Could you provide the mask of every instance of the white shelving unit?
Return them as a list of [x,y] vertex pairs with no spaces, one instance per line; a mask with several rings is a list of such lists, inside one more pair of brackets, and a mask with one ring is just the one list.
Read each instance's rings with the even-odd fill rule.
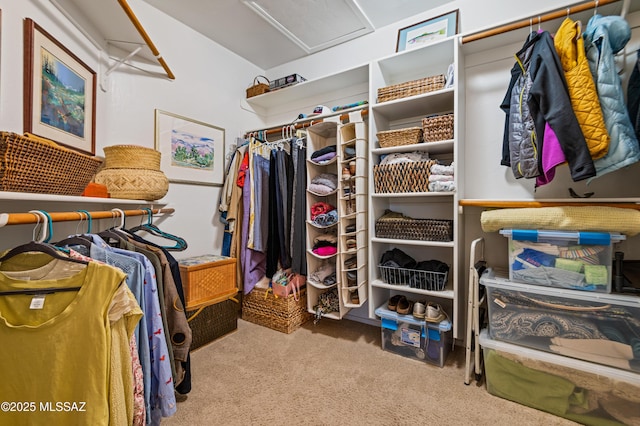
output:
[[[461,105],[462,101],[459,71],[461,69],[458,38],[452,37],[425,47],[392,55],[373,62],[371,66],[369,136],[370,144],[369,215],[368,228],[371,234],[369,253],[369,317],[375,319],[375,308],[385,305],[393,294],[402,294],[415,301],[422,300],[440,304],[448,314],[453,324],[455,339],[463,336],[462,318],[464,305],[463,263],[460,241],[461,231],[457,204],[463,192],[459,171],[463,169],[458,153],[462,143],[460,125],[464,122]],[[446,165],[454,164],[456,192],[375,193],[373,166],[379,164],[382,156],[393,153],[406,153],[416,151],[428,153],[430,159]],[[443,291],[434,291],[386,282],[378,267],[383,253],[396,247],[418,261],[435,259],[445,263],[449,266],[448,280]],[[453,224],[453,240],[446,242],[375,237],[376,220],[382,216],[387,209],[415,219],[426,219],[451,220]],[[454,139],[381,148],[378,143],[376,135],[380,131],[397,130],[412,127],[422,127],[422,119],[428,115],[454,113]],[[453,63],[455,78],[451,87],[404,98],[378,103],[376,96],[380,88],[445,73]]]

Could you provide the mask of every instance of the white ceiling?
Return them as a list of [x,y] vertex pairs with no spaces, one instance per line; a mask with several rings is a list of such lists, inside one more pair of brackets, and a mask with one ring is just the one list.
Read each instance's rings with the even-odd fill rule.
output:
[[[368,33],[382,27],[445,4],[452,0],[252,0],[143,0],[146,2],[263,69],[268,69],[299,58],[331,46]],[[262,16],[254,11],[247,3],[256,3],[280,24],[280,30],[270,23]],[[289,30],[291,34],[284,34],[283,29]]]

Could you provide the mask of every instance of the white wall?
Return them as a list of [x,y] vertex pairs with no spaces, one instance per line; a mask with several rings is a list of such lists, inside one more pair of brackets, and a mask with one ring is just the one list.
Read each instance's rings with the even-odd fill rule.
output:
[[[176,77],[175,81],[148,75],[126,66],[118,68],[109,78],[107,93],[97,89],[97,155],[104,155],[102,147],[117,144],[133,144],[154,148],[154,109],[161,109],[225,128],[227,148],[245,129],[255,127],[259,121],[254,115],[240,109],[240,101],[244,96],[246,88],[260,69],[140,0],[130,0],[129,3]],[[0,0],[2,40],[0,62],[0,129],[22,134],[22,69],[23,53],[22,26],[24,17],[31,18],[96,71],[101,69],[99,51],[47,0]],[[161,228],[185,238],[189,244],[188,251],[176,253],[176,258],[205,253],[219,253],[223,234],[217,211],[220,188],[214,187],[171,183],[169,193],[162,201],[177,211],[173,216],[161,221]],[[79,209],[104,210],[100,207],[49,203],[43,204],[8,202],[0,202],[0,212],[23,211],[33,208],[62,211]],[[27,226],[21,234],[13,230],[3,230],[11,239],[1,238],[3,248],[15,245],[21,239],[30,240],[32,226]],[[66,232],[65,224],[56,224],[57,235]],[[126,223],[136,226],[140,221],[136,217]]]

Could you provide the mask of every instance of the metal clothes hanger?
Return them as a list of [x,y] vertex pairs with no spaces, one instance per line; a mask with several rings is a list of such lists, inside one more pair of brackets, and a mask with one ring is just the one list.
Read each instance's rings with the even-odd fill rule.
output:
[[175,242],[175,245],[171,246],[160,246],[163,248],[170,251],[183,251],[187,249],[188,245],[185,239],[178,236],[163,231],[152,223],[153,217],[153,213],[151,209],[145,208],[147,212],[147,222],[129,229],[125,231],[131,233],[135,233],[139,231],[143,231],[156,236],[170,240]]

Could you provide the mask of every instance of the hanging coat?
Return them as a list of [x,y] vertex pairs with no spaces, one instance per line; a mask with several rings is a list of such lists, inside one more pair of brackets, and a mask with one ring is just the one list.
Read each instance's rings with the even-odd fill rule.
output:
[[614,56],[617,52],[621,51],[630,39],[631,31],[627,22],[619,16],[608,16],[594,15],[589,21],[584,32],[585,47],[590,69],[595,81],[606,127],[611,139],[609,149],[605,156],[595,161],[595,165],[598,177],[627,166],[640,160],[640,149],[625,104],[624,95],[620,78],[617,73]]
[[566,18],[556,33],[554,39],[554,44],[564,71],[571,103],[584,136],[592,158],[597,159],[605,156],[608,150],[610,141],[606,128],[594,80],[590,70],[584,47],[584,42],[581,36],[580,23]]

